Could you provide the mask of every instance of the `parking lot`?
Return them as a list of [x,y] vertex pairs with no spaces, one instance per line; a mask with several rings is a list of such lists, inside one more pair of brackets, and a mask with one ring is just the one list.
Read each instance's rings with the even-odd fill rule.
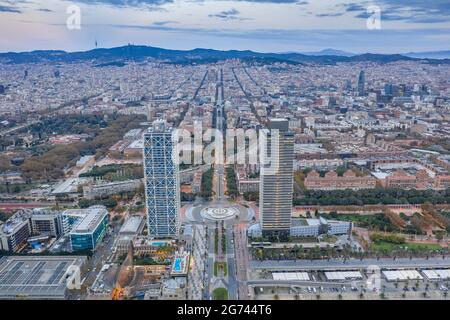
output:
[[[249,282],[254,299],[335,299],[422,299],[426,298],[435,299],[447,299],[450,286],[450,278],[439,278],[434,271],[424,270],[381,270],[304,270],[284,272],[280,271],[262,271],[258,274],[258,278]],[[433,276],[428,279],[427,274]]]

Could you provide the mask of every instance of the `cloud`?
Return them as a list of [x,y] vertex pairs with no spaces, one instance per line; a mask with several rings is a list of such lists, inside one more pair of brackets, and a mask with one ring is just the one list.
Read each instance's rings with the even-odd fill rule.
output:
[[430,1],[416,0],[381,0],[382,3],[387,6],[393,8],[405,9],[410,8],[414,9],[416,12],[431,13],[439,13],[443,15],[450,15],[450,2],[447,0],[434,0]]
[[246,18],[239,17],[240,13],[237,9],[233,8],[228,10],[227,10],[214,14],[209,14],[208,16],[212,18],[218,18],[224,20],[240,20],[240,21],[244,20],[248,20],[250,19]]
[[292,0],[233,0],[237,2],[241,2],[260,3],[266,3],[285,4],[292,4],[296,3],[298,4],[302,3],[307,4],[307,2],[306,1]]
[[411,36],[418,40],[428,40],[430,36],[443,35],[448,35],[450,29],[422,29],[405,30],[383,29],[376,33],[365,30],[344,29],[338,30],[314,30],[292,29],[256,29],[243,31],[224,28],[198,28],[175,26],[133,25],[110,25],[111,27],[128,29],[155,30],[178,33],[205,35],[227,38],[235,38],[270,41],[268,40],[301,42],[307,45],[313,45],[322,48],[324,43],[331,47],[338,47],[344,43],[348,44],[365,46],[369,45],[388,49],[390,45],[401,45],[407,48],[411,41]]
[[46,8],[40,8],[35,11],[44,12],[52,12],[54,11]]
[[[381,10],[381,19],[387,21],[402,21],[408,23],[421,23],[425,24],[446,22],[450,22],[450,3],[446,0],[435,0],[431,1],[413,0],[380,0],[378,4]],[[374,4],[370,2],[365,1],[360,3],[351,3],[341,4],[337,6],[344,7],[345,12],[357,12],[355,18],[367,19],[371,14],[367,12],[367,8]]]
[[170,20],[165,20],[163,21],[159,21],[153,22],[153,25],[158,26],[163,26],[169,24],[175,24],[179,22]]
[[71,1],[91,5],[104,5],[123,8],[126,7],[134,7],[139,8],[148,7],[146,8],[157,7],[166,4],[175,2],[172,0],[73,0]]
[[16,13],[22,13],[22,11],[16,8],[16,7],[0,5],[0,14],[1,12]]
[[344,14],[341,12],[338,12],[334,13],[328,13],[316,14],[316,17],[336,17],[341,16]]
[[346,3],[348,4],[344,4],[338,5],[344,7],[345,11],[348,12],[352,12],[365,11],[367,10],[367,6],[363,5],[364,4],[352,3]]

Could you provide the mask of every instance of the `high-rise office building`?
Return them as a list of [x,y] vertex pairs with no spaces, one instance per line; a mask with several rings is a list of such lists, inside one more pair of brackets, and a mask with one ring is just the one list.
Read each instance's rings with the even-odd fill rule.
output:
[[156,120],[144,135],[144,161],[146,204],[148,229],[149,237],[156,238],[170,238],[177,237],[179,230],[180,186],[178,173],[179,169],[178,164],[175,160],[174,144],[173,137],[173,130],[162,120]]
[[361,96],[365,96],[365,72],[362,70],[359,75],[358,82],[358,95]]
[[270,132],[267,136],[266,147],[266,152],[263,152],[263,163],[261,163],[260,188],[260,205],[261,227],[264,236],[274,236],[281,235],[286,236],[290,234],[293,194],[293,172],[294,150],[294,134],[289,131],[289,124],[288,120],[282,119],[272,119],[268,127]]

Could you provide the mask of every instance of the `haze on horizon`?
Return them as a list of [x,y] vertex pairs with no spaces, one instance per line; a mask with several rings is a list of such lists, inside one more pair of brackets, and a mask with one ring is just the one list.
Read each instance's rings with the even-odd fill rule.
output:
[[[129,43],[174,49],[210,48],[224,50],[232,49],[265,52],[278,52],[295,51],[300,52],[315,51],[330,48],[356,53],[396,53],[449,50],[450,36],[450,3],[446,0],[421,1],[417,0],[304,0],[121,0],[0,0],[0,30],[7,30],[0,37],[0,52],[42,50],[47,49],[77,51],[93,49],[97,40],[99,47],[121,46]],[[381,30],[371,30],[367,28],[367,8],[372,5],[379,6],[381,10]],[[81,30],[69,30],[66,25],[68,17],[67,8],[72,5],[78,5],[81,11]]]

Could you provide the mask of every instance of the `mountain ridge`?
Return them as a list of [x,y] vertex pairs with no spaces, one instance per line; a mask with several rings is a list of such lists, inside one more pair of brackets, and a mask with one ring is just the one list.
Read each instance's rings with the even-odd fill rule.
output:
[[151,58],[163,61],[169,63],[187,64],[192,63],[201,63],[219,61],[230,59],[240,59],[245,61],[264,62],[270,63],[277,62],[282,62],[298,64],[306,63],[329,64],[335,64],[341,62],[364,62],[362,61],[385,63],[399,61],[423,61],[429,63],[441,63],[450,64],[450,59],[443,59],[415,58],[400,54],[376,54],[368,53],[349,56],[326,54],[337,50],[332,49],[325,49],[324,55],[311,55],[293,52],[287,53],[262,53],[249,50],[219,50],[203,48],[198,48],[190,50],[174,50],[142,45],[127,45],[123,46],[110,48],[98,48],[86,51],[67,52],[60,50],[38,50],[26,52],[12,52],[0,53],[0,62],[14,64],[25,63],[58,62],[94,61],[99,63],[118,61],[143,60],[147,58]]

